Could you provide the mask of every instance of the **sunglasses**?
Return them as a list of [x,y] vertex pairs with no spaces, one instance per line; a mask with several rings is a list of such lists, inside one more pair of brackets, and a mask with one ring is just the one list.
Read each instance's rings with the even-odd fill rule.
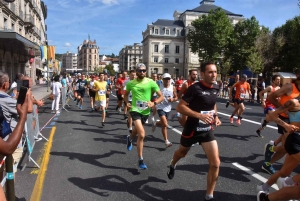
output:
[[145,70],[137,70],[138,73],[143,73],[141,72],[145,73],[147,71]]
[[165,78],[162,80],[170,80],[170,78]]

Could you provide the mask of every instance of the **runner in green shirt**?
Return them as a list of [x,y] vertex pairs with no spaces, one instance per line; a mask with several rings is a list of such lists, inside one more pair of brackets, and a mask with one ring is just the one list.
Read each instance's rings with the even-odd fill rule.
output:
[[[128,108],[130,108],[130,114],[133,120],[135,126],[131,134],[127,136],[127,148],[129,151],[132,150],[132,139],[138,134],[137,144],[137,148],[139,160],[139,169],[147,169],[147,167],[143,161],[142,152],[143,154],[143,146],[144,142],[143,141],[145,137],[145,131],[143,126],[148,118],[150,113],[150,109],[164,100],[164,97],[159,88],[157,84],[151,79],[145,77],[146,73],[146,66],[143,64],[138,64],[136,68],[136,72],[137,78],[127,83],[126,87],[126,91],[124,96],[124,100]],[[155,102],[151,102],[151,97],[153,92],[157,92],[158,98]],[[128,101],[128,96],[131,91],[132,95],[132,105]]]

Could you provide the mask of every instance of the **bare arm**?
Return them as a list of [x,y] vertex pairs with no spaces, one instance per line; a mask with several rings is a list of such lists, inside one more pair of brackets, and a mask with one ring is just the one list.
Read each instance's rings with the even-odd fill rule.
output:
[[215,104],[214,106],[215,116],[216,114],[215,119],[215,124],[216,126],[220,126],[221,125],[221,121],[219,120],[218,115],[217,105]]
[[237,83],[233,84],[230,88],[229,98],[232,94],[232,92]]
[[284,86],[278,90],[277,90],[269,95],[268,98],[268,99],[274,106],[278,108],[282,106],[277,99],[277,98],[283,96],[281,95],[289,94],[292,90],[292,84],[284,84],[286,85],[282,85]]
[[275,122],[277,123],[276,121],[280,122],[278,120],[278,119],[281,120],[277,117],[282,113],[285,113],[289,111],[289,110],[293,110],[298,103],[299,105],[299,101],[295,99],[290,99],[292,100],[287,101],[284,105],[277,109],[273,112],[269,114],[270,120]]
[[188,86],[187,82],[186,82],[182,85],[181,89],[178,94],[178,99],[181,99],[184,92],[187,90]]
[[268,93],[268,92],[272,91],[271,88],[271,86],[270,86],[265,89],[259,92],[259,96],[261,101],[264,102],[264,97],[262,96],[264,93]]

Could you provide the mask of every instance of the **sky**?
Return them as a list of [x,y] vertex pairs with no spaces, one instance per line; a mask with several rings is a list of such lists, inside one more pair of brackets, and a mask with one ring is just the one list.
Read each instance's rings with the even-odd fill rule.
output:
[[[166,19],[173,20],[173,14],[175,10],[183,12],[200,6],[200,0],[43,0],[48,9],[48,15],[46,21],[47,26],[48,44],[56,46],[56,53],[64,54],[68,51],[74,53],[78,52],[77,48],[86,39],[90,36],[91,41],[96,40],[97,44],[100,48],[100,54],[112,54],[119,55],[119,51],[126,45],[133,45],[133,43],[141,43],[142,39],[142,32],[146,30],[147,26],[158,19]],[[241,14],[246,18],[256,17],[260,24],[270,28],[272,30],[284,24],[286,20],[291,19],[300,14],[300,8],[297,6],[298,0],[215,0],[215,5],[222,7],[224,9],[237,14]]]

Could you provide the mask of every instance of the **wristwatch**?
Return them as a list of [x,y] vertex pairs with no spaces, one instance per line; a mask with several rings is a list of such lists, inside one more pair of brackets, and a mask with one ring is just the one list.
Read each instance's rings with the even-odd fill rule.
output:
[[157,104],[154,100],[154,105],[158,105]]

